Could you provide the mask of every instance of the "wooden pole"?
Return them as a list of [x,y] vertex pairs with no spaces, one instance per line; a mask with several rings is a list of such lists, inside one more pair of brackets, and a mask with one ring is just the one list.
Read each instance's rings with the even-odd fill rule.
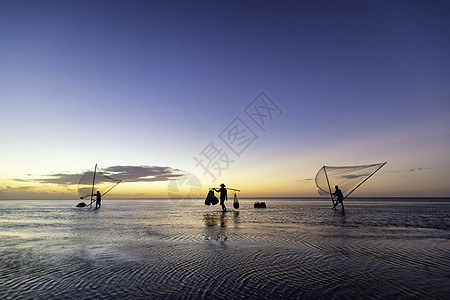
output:
[[96,163],[94,170],[93,179],[91,191],[91,198],[90,207],[92,207],[93,199],[93,194],[95,181],[96,173],[97,164]]
[[121,182],[123,180],[121,180],[119,181],[104,193],[101,195],[104,196],[106,194]]
[[333,207],[334,209],[336,205],[334,204],[334,200],[332,195],[330,186],[326,170],[325,166],[323,166],[324,171],[326,178],[328,186],[331,199],[332,201]]
[[[241,190],[232,188],[224,187],[228,190],[231,190],[241,192],[239,191]],[[208,190],[211,190],[216,189],[213,187]]]
[[345,196],[342,200],[346,199],[350,194],[354,191],[366,181],[374,174],[386,164],[388,162],[385,162],[371,174],[359,184]]

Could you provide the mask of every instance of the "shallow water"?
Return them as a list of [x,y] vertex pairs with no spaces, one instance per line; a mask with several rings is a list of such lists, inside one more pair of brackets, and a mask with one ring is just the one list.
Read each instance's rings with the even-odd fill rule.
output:
[[75,208],[77,201],[0,201],[0,299],[144,299],[244,298],[249,299],[331,299],[356,298],[379,299],[450,299],[450,199],[348,199],[345,212],[331,210],[329,201],[313,199],[264,199],[268,207],[264,209],[253,209],[254,200],[240,200],[242,208],[222,214],[219,206],[203,206],[203,200],[176,203],[170,200],[104,200],[101,210]]

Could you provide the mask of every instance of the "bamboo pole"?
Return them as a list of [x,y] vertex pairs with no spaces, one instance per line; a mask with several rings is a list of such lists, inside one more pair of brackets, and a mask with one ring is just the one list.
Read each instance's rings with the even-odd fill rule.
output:
[[95,181],[96,173],[97,165],[96,163],[94,170],[93,180],[92,185],[91,194],[90,201],[91,199],[90,206],[91,207],[92,207],[93,199],[93,194]]
[[[226,187],[225,188],[225,189],[230,190],[236,191],[241,192],[239,191],[241,190],[232,188]],[[211,187],[213,188],[209,188],[209,190],[217,189],[213,187]]]
[[328,186],[331,199],[332,200],[333,208],[337,207],[336,206],[334,202],[333,196],[332,195],[330,186],[329,181],[326,170],[325,166],[323,166],[324,171],[326,178]]
[[121,182],[123,180],[119,180],[117,183],[110,188],[104,193],[101,195],[104,196],[106,194]]
[[388,162],[385,162],[371,174],[364,180],[359,184],[345,196],[342,200],[346,199],[350,194],[354,191],[366,181],[380,169]]

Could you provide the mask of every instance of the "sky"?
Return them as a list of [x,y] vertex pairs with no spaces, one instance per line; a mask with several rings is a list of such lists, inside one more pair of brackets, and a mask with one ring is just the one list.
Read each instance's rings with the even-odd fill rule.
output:
[[240,190],[240,197],[274,196],[295,197],[319,196],[313,179],[322,165],[343,166],[388,162],[385,166],[355,192],[354,196],[450,196],[450,1],[114,1],[19,1],[0,2],[0,199],[78,199],[77,186],[82,174],[98,165],[107,174],[123,180],[107,197],[120,198],[206,196],[207,189],[222,183]]

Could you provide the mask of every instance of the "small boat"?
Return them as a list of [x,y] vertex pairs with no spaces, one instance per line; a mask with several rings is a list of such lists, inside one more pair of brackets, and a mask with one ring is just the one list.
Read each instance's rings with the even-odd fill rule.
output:
[[260,202],[258,201],[254,203],[254,208],[266,208],[266,203],[264,202]]

